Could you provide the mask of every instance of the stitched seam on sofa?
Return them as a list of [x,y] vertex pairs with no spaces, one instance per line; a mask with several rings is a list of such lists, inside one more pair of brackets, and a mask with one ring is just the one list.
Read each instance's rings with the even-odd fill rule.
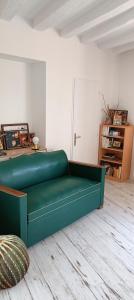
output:
[[45,216],[49,215],[55,211],[60,209],[61,208],[62,208],[79,200],[84,197],[88,197],[87,196],[97,192],[99,191],[100,193],[100,189],[95,190],[97,191],[93,191],[76,199],[67,203],[65,203],[65,204],[58,207],[54,209],[49,212],[47,212],[44,214],[40,216],[33,219],[34,220],[29,220],[28,224],[29,223],[33,223],[32,222]]
[[[90,190],[92,186],[91,187],[87,187],[89,188],[79,190],[79,192],[74,193],[66,197],[56,201],[56,203],[58,203],[67,199],[80,193],[81,192],[85,191]],[[34,214],[35,212],[43,210],[45,208],[47,208],[53,205],[55,203],[50,203],[52,204],[48,204],[47,206],[44,206],[30,213],[30,215]],[[98,184],[93,185],[95,186],[98,185]],[[100,182],[99,184],[100,185]]]
[[87,196],[97,192],[99,191],[100,193],[100,189],[99,189],[95,191],[93,191],[76,199],[65,204],[58,207],[54,209],[49,212],[47,212],[44,214],[38,217],[37,217],[34,219],[28,222],[30,223],[34,221],[43,217],[44,216],[50,215],[52,213],[57,210],[59,210],[59,209],[71,204],[79,200],[84,197],[88,197]]

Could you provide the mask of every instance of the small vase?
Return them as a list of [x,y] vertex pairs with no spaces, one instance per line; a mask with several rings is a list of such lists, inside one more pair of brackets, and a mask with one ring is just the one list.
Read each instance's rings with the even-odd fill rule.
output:
[[111,118],[107,118],[104,122],[104,125],[112,125],[112,119]]

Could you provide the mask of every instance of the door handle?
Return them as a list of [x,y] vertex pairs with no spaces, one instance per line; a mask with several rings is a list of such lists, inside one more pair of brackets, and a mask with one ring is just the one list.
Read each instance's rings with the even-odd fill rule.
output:
[[76,134],[75,132],[74,135],[74,146],[76,146],[76,143],[77,139],[81,138],[81,136]]

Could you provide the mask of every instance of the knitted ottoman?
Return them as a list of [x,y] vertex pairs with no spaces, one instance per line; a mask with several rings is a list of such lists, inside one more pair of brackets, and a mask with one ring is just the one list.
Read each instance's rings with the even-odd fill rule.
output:
[[13,287],[14,286],[23,278],[27,271],[29,266],[29,258],[26,247],[24,243],[19,237],[12,235],[0,235],[0,289],[4,289]]

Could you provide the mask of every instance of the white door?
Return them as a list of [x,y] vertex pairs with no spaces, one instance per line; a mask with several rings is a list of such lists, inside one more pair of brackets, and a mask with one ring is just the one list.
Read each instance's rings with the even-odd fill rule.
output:
[[77,79],[74,84],[73,115],[73,135],[72,158],[73,160],[78,161],[89,163],[97,163],[98,157],[98,151],[99,131],[99,127],[101,119],[101,106],[99,94],[99,81],[93,81],[82,79]]

